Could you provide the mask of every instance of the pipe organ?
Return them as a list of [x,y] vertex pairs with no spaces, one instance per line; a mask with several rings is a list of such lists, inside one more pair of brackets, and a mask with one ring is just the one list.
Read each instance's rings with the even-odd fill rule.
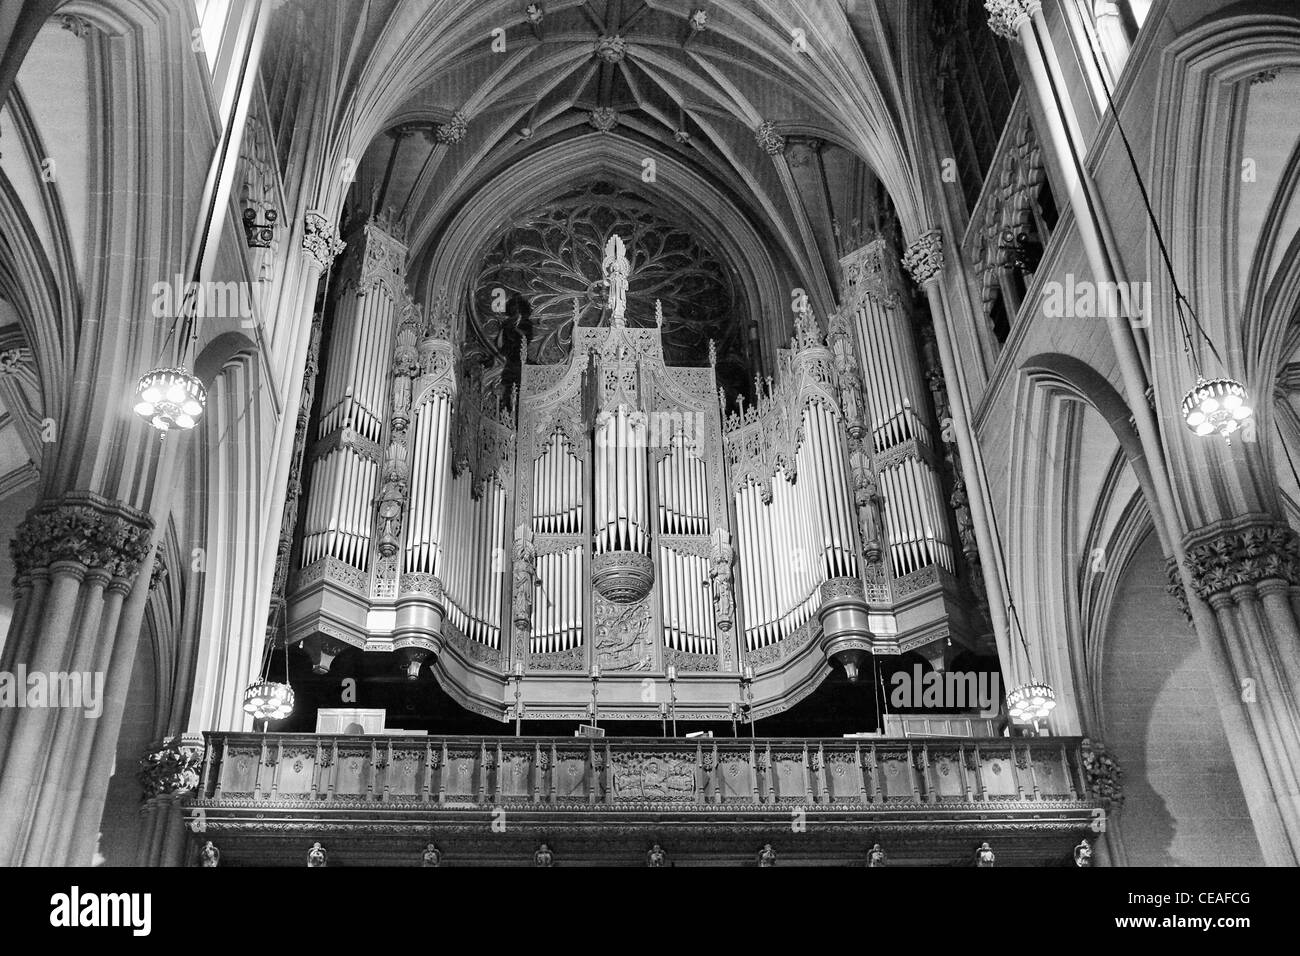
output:
[[755,717],[783,709],[815,688],[835,662],[854,677],[869,654],[895,654],[963,626],[952,602],[949,523],[908,321],[883,242],[846,258],[844,304],[823,330],[809,310],[796,313],[790,346],[777,352],[773,376],[755,380],[755,400],[729,405],[717,381],[712,347],[708,366],[679,367],[664,362],[662,308],[628,310],[626,250],[615,236],[606,249],[603,289],[609,294],[598,325],[573,325],[570,354],[560,364],[524,365],[511,396],[492,395],[478,366],[459,355],[462,322],[442,296],[426,312],[408,295],[401,232],[388,220],[367,223],[339,288],[300,548],[301,566],[290,602],[290,633],[323,667],[343,646],[397,653],[412,679],[431,663],[443,687],[464,706],[499,719],[515,717],[515,691],[528,719],[582,718],[596,708],[595,681],[601,680],[601,718],[656,719],[662,714],[659,681],[672,674],[675,714],[684,719],[729,719],[746,706]]

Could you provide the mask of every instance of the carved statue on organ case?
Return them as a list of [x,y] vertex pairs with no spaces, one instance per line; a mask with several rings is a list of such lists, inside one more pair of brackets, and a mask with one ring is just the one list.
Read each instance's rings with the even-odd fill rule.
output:
[[378,549],[382,557],[389,558],[396,554],[400,543],[403,513],[408,491],[404,446],[395,445],[389,449],[389,457],[385,463],[384,479],[377,505],[377,511],[380,523]]
[[220,852],[211,841],[206,841],[204,846],[200,852],[200,865],[204,868],[214,868],[219,866]]
[[624,243],[618,235],[612,235],[606,244],[603,265],[604,276],[608,284],[608,294],[607,305],[611,310],[615,326],[622,324],[625,315],[630,265],[626,257]]
[[840,402],[847,430],[851,438],[859,440],[865,433],[863,389],[860,371],[851,332],[842,316],[836,315],[831,318],[828,335],[828,344],[831,348]]
[[732,590],[732,568],[734,553],[730,540],[730,532],[718,527],[714,533],[710,543],[709,572],[713,581],[715,620],[718,629],[724,631],[731,629],[734,619],[734,600]]
[[854,483],[854,499],[858,515],[859,527],[864,556],[872,563],[880,560],[882,549],[880,539],[880,522],[878,513],[880,494],[866,451],[859,442],[854,441],[850,455],[850,462]]
[[532,540],[532,532],[522,525],[516,529],[513,556],[513,597],[512,601],[513,621],[518,628],[525,630],[530,626],[534,599],[536,550]]

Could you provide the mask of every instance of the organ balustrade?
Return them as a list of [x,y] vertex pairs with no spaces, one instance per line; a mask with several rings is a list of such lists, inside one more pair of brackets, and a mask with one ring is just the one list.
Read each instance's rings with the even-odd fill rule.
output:
[[847,809],[876,814],[920,815],[930,808],[987,814],[1027,811],[1042,815],[1071,814],[1092,822],[1102,798],[1085,768],[1081,738],[714,738],[694,740],[639,738],[468,737],[460,736],[207,733],[200,782],[189,806],[211,825],[220,810],[289,808],[352,812],[360,805],[401,810],[424,807],[470,812],[515,803],[537,807],[627,807],[772,806],[787,812],[790,805]]

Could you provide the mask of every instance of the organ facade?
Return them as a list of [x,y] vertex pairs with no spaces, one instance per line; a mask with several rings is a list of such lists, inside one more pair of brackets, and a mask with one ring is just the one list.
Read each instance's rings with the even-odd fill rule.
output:
[[457,347],[468,320],[441,291],[425,309],[411,298],[401,227],[382,215],[363,224],[336,285],[313,444],[307,449],[304,521],[288,608],[288,640],[307,651],[320,674],[345,647],[398,657],[409,679],[420,680],[426,665],[460,706],[500,721],[582,719],[591,716],[594,677],[602,719],[655,721],[661,716],[661,695],[644,693],[645,682],[673,678],[683,718],[718,722],[770,716],[798,703],[838,666],[851,681],[880,679],[872,660],[918,649],[943,660],[955,641],[972,647],[981,637],[960,587],[934,411],[922,382],[909,292],[889,241],[880,237],[845,257],[843,304],[819,319],[804,296],[793,298],[789,339],[774,355],[772,375],[755,374],[751,391],[729,393],[718,379],[715,343],[690,366],[667,361],[664,303],[643,299],[629,273],[638,251],[610,232],[590,303],[574,300],[567,354],[550,364],[528,361],[529,341],[521,340],[520,374],[512,385]]

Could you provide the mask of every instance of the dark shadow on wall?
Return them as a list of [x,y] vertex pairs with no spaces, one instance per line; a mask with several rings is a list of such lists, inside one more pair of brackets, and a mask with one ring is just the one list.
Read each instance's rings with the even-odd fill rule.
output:
[[1166,590],[1165,562],[1154,534],[1148,536],[1125,568],[1107,624],[1101,676],[1101,716],[1106,744],[1122,766],[1125,801],[1119,818],[1124,850],[1129,866],[1259,866],[1263,863],[1212,691],[1205,658],[1197,638]]

